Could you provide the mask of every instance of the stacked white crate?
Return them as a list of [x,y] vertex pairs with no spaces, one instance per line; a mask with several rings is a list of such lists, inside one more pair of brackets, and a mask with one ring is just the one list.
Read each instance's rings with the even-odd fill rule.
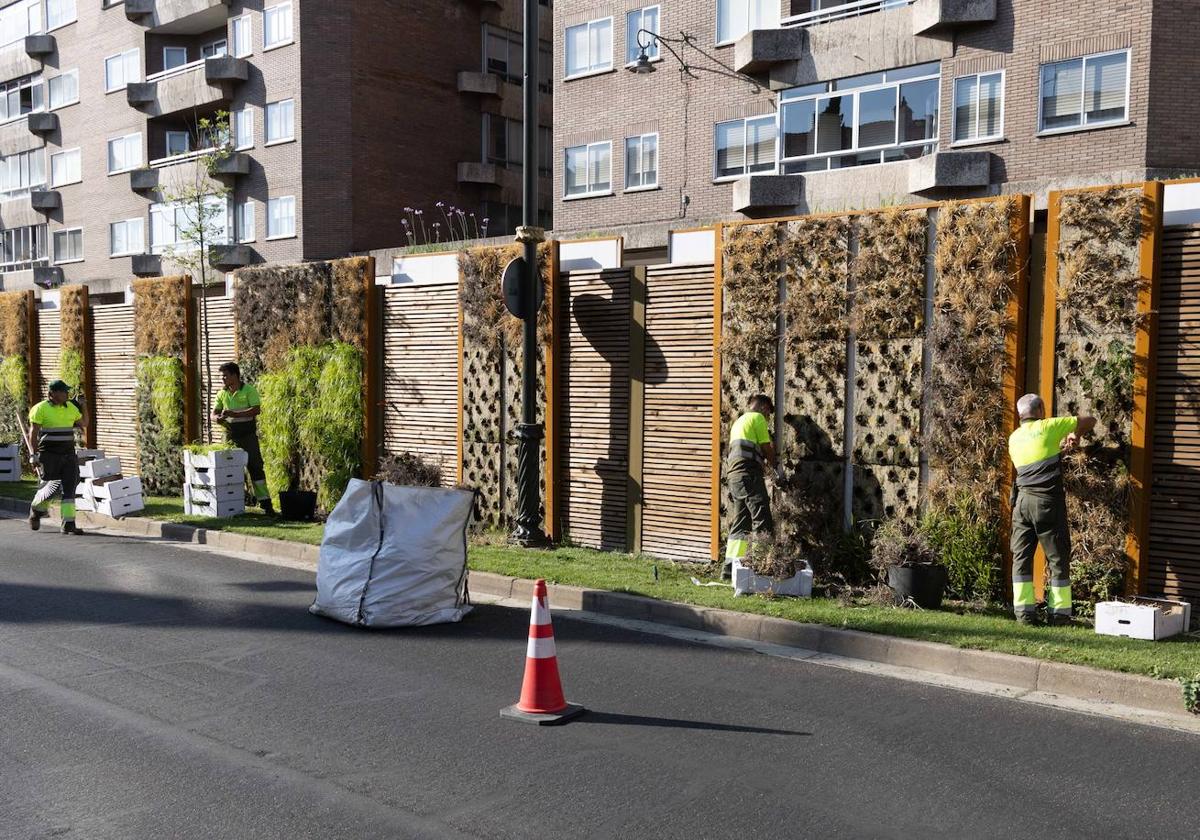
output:
[[8,446],[0,446],[0,482],[17,482],[21,480],[21,472],[22,466],[20,448],[19,444],[13,444]]
[[248,462],[247,452],[239,449],[224,449],[198,454],[185,451],[185,472],[184,503],[186,515],[226,518],[245,513],[244,471]]
[[80,481],[76,493],[76,510],[92,512],[115,518],[132,514],[144,510],[143,487],[139,476],[126,477],[122,474],[120,458],[103,458],[103,452],[98,450],[78,450]]

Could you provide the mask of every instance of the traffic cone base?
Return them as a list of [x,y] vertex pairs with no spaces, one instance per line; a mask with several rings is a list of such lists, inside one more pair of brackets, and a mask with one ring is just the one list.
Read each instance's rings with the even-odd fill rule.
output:
[[548,592],[544,579],[535,582],[531,613],[525,672],[519,702],[500,711],[502,717],[539,725],[554,725],[564,723],[584,711],[583,707],[566,701],[562,690],[548,600]]

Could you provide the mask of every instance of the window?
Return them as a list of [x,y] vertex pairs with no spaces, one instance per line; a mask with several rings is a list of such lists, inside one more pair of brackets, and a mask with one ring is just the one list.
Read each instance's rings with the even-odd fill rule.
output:
[[204,59],[224,57],[228,54],[228,43],[226,39],[222,39],[217,41],[207,44],[202,47],[202,56]]
[[76,21],[76,5],[75,0],[46,0],[46,30],[52,30],[70,23]]
[[636,9],[627,13],[626,42],[626,63],[634,63],[638,58],[640,53],[641,45],[645,44],[647,57],[652,60],[659,58],[659,47],[658,42],[644,33],[639,36],[641,30],[655,34],[659,34],[659,27],[660,7],[656,5],[640,9]]
[[582,145],[565,149],[565,171],[564,175],[565,197],[571,197],[608,194],[611,190],[611,143],[606,141],[587,145]]
[[248,14],[231,19],[231,37],[233,48],[233,56],[238,57],[245,57],[252,54],[252,17]]
[[47,264],[47,227],[45,224],[0,230],[0,270],[7,271],[27,270],[35,266]]
[[954,142],[981,141],[1002,138],[1003,74],[999,72],[962,77],[955,80]]
[[267,239],[283,238],[295,236],[296,230],[295,226],[296,220],[295,199],[292,195],[269,199],[268,206],[268,224]]
[[135,48],[105,59],[105,74],[106,92],[112,92],[123,88],[130,84],[141,80],[141,67],[140,50]]
[[521,34],[492,26],[486,26],[484,33],[484,71],[496,74],[509,81],[519,83],[523,82],[523,43]]
[[657,187],[658,155],[658,134],[654,133],[628,138],[625,142],[625,190],[633,190]]
[[82,181],[81,170],[81,154],[79,149],[73,149],[50,155],[51,177],[51,185],[55,187],[76,183]]
[[136,218],[110,223],[110,256],[124,256],[143,253],[145,248],[144,239],[144,220],[140,218]]
[[169,130],[165,132],[165,157],[171,157],[188,153],[191,149],[190,134],[186,131],[171,131]]
[[48,80],[49,108],[54,109],[79,102],[78,91],[78,70],[70,70]]
[[292,3],[284,3],[273,7],[264,9],[263,13],[264,29],[264,50],[292,42]]
[[22,42],[27,35],[40,33],[43,29],[42,25],[40,0],[19,0],[19,2],[13,3],[0,10],[0,47]]
[[44,106],[41,80],[33,76],[26,76],[0,85],[0,121],[13,120],[34,112],[43,110]]
[[61,263],[78,262],[84,259],[82,246],[83,240],[83,229],[70,229],[53,232],[53,258],[55,263]]
[[1043,65],[1041,71],[1040,131],[1049,132],[1122,123],[1127,119],[1129,91],[1129,51],[1121,51]]
[[255,220],[255,208],[253,200],[248,199],[237,204],[236,209],[236,224],[237,242],[242,243],[254,242],[256,237]]
[[811,85],[781,92],[779,113],[781,170],[788,174],[883,163],[920,157],[935,150],[937,145],[940,80],[940,65],[932,63]]
[[612,69],[612,17],[566,28],[566,71],[564,75],[568,78]]
[[774,115],[729,121],[716,124],[716,178],[734,177],[757,172],[771,172],[775,170],[776,141],[776,123]]
[[766,28],[776,28],[779,24],[780,3],[776,0],[717,0],[717,44],[731,43],[752,30]]
[[277,103],[269,103],[266,107],[266,144],[289,141],[294,139],[294,100],[285,100]]
[[36,149],[0,158],[0,196],[8,198],[27,193],[33,189],[43,187],[46,183],[44,149]]
[[163,70],[166,71],[188,64],[188,51],[186,47],[163,47]]
[[108,173],[113,174],[128,171],[142,165],[142,136],[139,132],[108,141]]
[[203,227],[207,242],[215,245],[229,243],[229,208],[226,199],[220,196],[210,196],[205,199],[203,210],[196,219],[197,212],[192,206],[183,204],[177,205],[166,203],[153,204],[150,209],[151,227],[151,254],[161,254],[168,250],[194,250],[195,245],[187,240],[190,235],[194,237],[199,228]]
[[254,113],[252,107],[248,106],[232,113],[231,120],[233,124],[235,149],[240,150],[252,148],[255,144],[254,125]]

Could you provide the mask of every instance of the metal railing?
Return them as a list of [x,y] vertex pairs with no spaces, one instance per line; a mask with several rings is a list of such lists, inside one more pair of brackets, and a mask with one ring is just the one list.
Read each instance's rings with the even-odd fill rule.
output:
[[149,75],[144,79],[147,83],[160,81],[185,74],[204,67],[205,63],[208,59],[202,57],[202,59]]
[[158,169],[196,160],[203,156],[217,151],[217,147],[209,147],[209,148],[192,151],[152,160],[148,164],[151,169]]
[[869,14],[884,10],[908,6],[916,0],[855,0],[839,5],[781,19],[781,27],[805,27],[837,20]]

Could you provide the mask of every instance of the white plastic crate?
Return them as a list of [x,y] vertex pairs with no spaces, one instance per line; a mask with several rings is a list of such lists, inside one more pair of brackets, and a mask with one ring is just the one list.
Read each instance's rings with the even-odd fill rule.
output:
[[81,466],[85,462],[97,459],[101,459],[105,457],[104,451],[99,449],[81,449],[76,449],[76,454],[78,461]]
[[93,490],[89,483],[84,482],[78,485],[76,491],[76,498],[75,502],[77,511],[92,512],[96,510],[95,498]]
[[1171,637],[1187,631],[1190,624],[1191,606],[1188,602],[1166,599],[1140,597],[1132,602],[1102,602],[1095,605],[1095,630],[1097,634],[1117,636],[1147,640],[1157,640]]
[[96,499],[96,513],[115,518],[133,514],[144,510],[144,501],[141,495],[114,499]]
[[789,579],[779,579],[755,574],[752,569],[742,566],[738,560],[733,560],[732,577],[735,597],[749,593],[801,597],[811,597],[813,583],[813,572],[806,568],[798,571],[795,576]]
[[0,482],[15,482],[21,480],[21,465],[20,448],[18,444],[0,447]]
[[104,499],[111,500],[134,496],[143,496],[143,489],[140,477],[135,476],[127,478],[119,477],[90,481],[88,485],[97,501]]
[[185,514],[195,516],[202,516],[216,518],[228,518],[245,513],[245,505],[244,500],[220,502],[208,504],[201,504],[189,501],[185,503]]
[[244,450],[236,449],[216,450],[202,454],[195,454],[184,450],[185,467],[189,469],[200,470],[227,469],[231,468],[244,469],[248,462],[248,455]]
[[234,501],[239,499],[244,501],[244,487],[240,484],[214,487],[199,487],[191,485],[185,485],[185,501],[190,500],[196,503],[205,504]]
[[234,486],[242,487],[244,480],[244,469],[240,467],[235,468],[227,467],[211,469],[186,469],[186,483],[193,486],[214,487]]
[[100,458],[89,461],[80,466],[79,470],[81,479],[91,479],[106,478],[121,475],[121,465],[120,458]]

